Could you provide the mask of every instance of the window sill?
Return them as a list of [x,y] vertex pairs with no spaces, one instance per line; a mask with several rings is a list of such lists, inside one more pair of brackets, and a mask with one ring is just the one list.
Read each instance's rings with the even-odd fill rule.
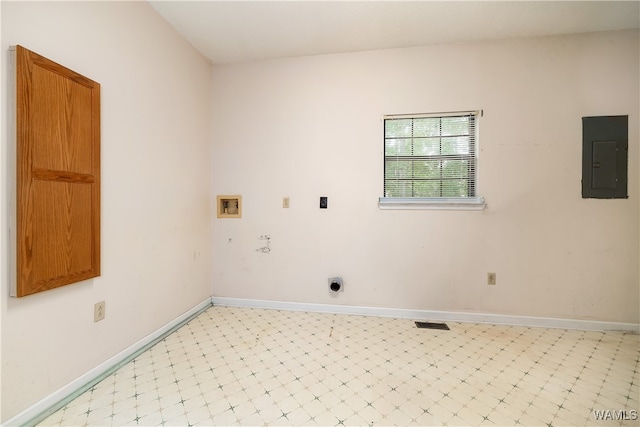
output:
[[486,205],[485,201],[483,197],[453,198],[396,198],[380,197],[378,205],[380,209],[389,210],[395,209],[396,210],[470,210],[481,211],[485,209]]

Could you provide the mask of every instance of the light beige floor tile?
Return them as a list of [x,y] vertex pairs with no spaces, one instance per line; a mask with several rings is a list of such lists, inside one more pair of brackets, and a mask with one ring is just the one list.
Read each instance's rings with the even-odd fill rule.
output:
[[[637,410],[640,394],[640,338],[632,334],[486,325],[449,322],[450,331],[418,330],[410,320],[244,308],[212,307],[39,424],[56,426],[79,425],[307,425],[311,426],[342,425],[602,425],[591,416],[594,409]],[[638,425],[638,421],[608,421],[609,425]]]

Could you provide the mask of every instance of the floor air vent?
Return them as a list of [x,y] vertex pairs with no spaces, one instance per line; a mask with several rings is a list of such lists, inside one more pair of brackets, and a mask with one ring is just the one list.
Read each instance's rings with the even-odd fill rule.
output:
[[441,330],[450,330],[450,329],[445,323],[441,323],[425,322],[416,321],[415,323],[418,328],[436,329]]

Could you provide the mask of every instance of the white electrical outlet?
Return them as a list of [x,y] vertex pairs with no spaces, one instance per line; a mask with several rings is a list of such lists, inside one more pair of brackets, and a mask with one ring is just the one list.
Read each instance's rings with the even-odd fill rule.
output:
[[97,302],[94,306],[94,322],[96,322],[100,321],[104,319],[106,314],[105,311],[105,301]]
[[290,204],[290,200],[289,197],[283,197],[283,208],[289,208]]

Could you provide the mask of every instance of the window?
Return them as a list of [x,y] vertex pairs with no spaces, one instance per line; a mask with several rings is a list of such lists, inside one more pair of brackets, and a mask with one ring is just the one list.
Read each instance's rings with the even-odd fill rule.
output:
[[415,206],[484,208],[484,200],[476,195],[476,174],[477,168],[476,147],[477,111],[411,115],[384,116],[384,195],[380,200],[380,206],[384,207],[405,205]]

